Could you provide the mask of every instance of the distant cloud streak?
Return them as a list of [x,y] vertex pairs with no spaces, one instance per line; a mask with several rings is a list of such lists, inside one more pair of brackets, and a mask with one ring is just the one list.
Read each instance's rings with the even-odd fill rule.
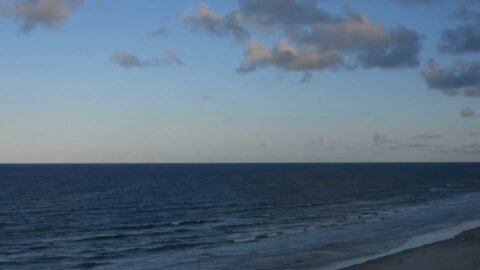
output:
[[394,142],[390,140],[385,136],[381,135],[377,133],[374,134],[372,139],[373,143],[377,144],[380,143],[390,143]]
[[164,35],[168,33],[168,31],[166,27],[165,26],[162,26],[158,27],[158,28],[151,31],[147,32],[147,36],[152,37]]
[[437,0],[394,0],[394,2],[410,5],[422,5],[436,3],[440,2]]
[[183,65],[184,63],[177,56],[175,52],[170,50],[166,53],[165,57],[161,58],[154,58],[146,60],[140,60],[137,56],[127,52],[118,52],[113,54],[111,58],[114,63],[124,68],[130,69],[134,68],[157,67],[174,64],[178,64]]
[[418,140],[429,140],[434,139],[443,138],[443,136],[438,134],[430,134],[424,133],[422,134],[421,134],[411,137],[411,139]]
[[425,144],[421,143],[423,144],[409,144],[405,145],[405,147],[414,148],[424,148],[431,147],[431,145],[429,144]]

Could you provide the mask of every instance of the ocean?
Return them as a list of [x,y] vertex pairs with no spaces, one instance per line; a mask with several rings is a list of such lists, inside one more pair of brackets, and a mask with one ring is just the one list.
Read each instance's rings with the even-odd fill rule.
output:
[[480,163],[431,163],[402,164],[75,164],[39,165],[0,165],[0,269],[169,269],[328,269],[337,262],[381,253],[399,247],[413,237],[480,219]]

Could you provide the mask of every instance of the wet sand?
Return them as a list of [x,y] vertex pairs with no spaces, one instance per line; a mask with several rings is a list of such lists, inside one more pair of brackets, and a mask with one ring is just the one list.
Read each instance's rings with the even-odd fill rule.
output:
[[404,251],[397,254],[390,255],[361,264],[346,268],[343,270],[431,270],[480,270],[480,227],[476,229],[465,231],[455,237],[455,238]]

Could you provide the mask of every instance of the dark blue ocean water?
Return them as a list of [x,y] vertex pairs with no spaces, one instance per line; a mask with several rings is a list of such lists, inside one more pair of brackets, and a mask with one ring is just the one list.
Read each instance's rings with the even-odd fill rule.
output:
[[304,266],[320,258],[309,258],[310,251],[331,248],[341,252],[343,248],[353,254],[351,247],[369,243],[368,239],[375,237],[378,243],[391,241],[394,234],[408,237],[430,226],[450,225],[479,217],[476,193],[480,191],[480,164],[219,164],[213,165],[187,164],[177,165],[155,164],[119,165],[0,165],[0,269],[196,269],[201,264],[202,269],[250,269],[257,265],[264,269],[284,269],[301,254]]

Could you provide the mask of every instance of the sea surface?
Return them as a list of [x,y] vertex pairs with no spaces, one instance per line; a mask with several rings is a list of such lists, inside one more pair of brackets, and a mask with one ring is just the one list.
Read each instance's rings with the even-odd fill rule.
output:
[[405,164],[164,164],[0,165],[0,269],[197,269],[321,269],[339,261],[385,252],[402,244],[412,237],[480,218],[480,164],[470,163]]

